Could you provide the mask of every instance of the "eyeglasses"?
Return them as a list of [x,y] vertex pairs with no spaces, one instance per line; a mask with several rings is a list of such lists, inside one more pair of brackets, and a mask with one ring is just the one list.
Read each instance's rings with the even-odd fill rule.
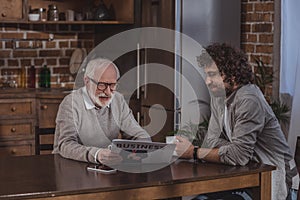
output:
[[110,83],[102,82],[98,82],[89,77],[88,77],[93,83],[97,85],[97,89],[103,91],[105,91],[107,89],[108,85],[111,91],[115,91],[117,88],[118,84],[116,83]]

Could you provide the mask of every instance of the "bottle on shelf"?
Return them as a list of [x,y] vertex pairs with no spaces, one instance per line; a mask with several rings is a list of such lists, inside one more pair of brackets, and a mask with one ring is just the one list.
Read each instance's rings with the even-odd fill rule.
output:
[[41,21],[47,21],[47,16],[46,9],[44,8],[39,8],[40,20]]
[[20,76],[20,87],[22,88],[26,88],[26,83],[27,75],[25,66],[23,66],[21,67]]
[[36,71],[35,66],[31,66],[28,70],[28,83],[27,81],[28,88],[35,88],[36,80]]
[[44,65],[40,72],[40,87],[45,88],[50,88],[50,82],[51,76],[50,69],[46,66],[48,65]]
[[47,7],[49,7],[48,10],[48,14],[47,12],[48,18],[48,20],[51,21],[58,21],[59,19],[59,11],[57,5],[53,4],[52,4]]

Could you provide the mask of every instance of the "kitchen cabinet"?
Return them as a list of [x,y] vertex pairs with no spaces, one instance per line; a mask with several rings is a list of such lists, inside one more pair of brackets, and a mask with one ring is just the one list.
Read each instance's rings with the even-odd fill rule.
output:
[[41,128],[55,128],[56,125],[55,122],[56,117],[59,106],[64,97],[70,93],[69,91],[65,91],[58,89],[52,89],[49,91],[37,91],[36,93],[37,107],[37,125]]
[[[174,53],[159,49],[147,48],[148,44],[141,38],[140,45],[140,51],[141,57],[139,65],[145,65],[144,71],[140,72],[143,74],[145,83],[141,83],[139,101],[140,99],[140,120],[141,124],[151,135],[153,141],[164,142],[165,140],[165,136],[169,134],[174,128],[174,76],[175,78],[174,63],[175,57]],[[141,22],[140,27],[156,27],[167,28],[173,30],[175,29],[175,1],[165,0],[143,0],[141,3],[141,13],[140,11]],[[167,44],[175,48],[175,37],[169,37],[164,39],[164,44]],[[168,76],[160,70],[152,69],[158,64],[163,67],[163,69],[167,68],[172,73],[168,73]],[[153,41],[159,41],[161,34],[155,34],[151,36]],[[167,87],[161,84],[162,80],[169,83]],[[148,109],[152,110],[152,116]],[[151,80],[152,84],[147,82]],[[165,119],[161,116],[167,117]]]
[[[35,155],[35,127],[38,126],[42,128],[55,128],[55,120],[59,105],[64,97],[70,93],[59,89],[51,89],[46,91],[37,89],[2,89],[0,96],[0,156],[14,156]],[[40,143],[53,143],[54,139],[53,136],[40,136]],[[45,153],[51,153],[50,151]]]
[[38,111],[38,124],[40,128],[51,128],[55,127],[55,122],[56,116],[59,106],[59,105],[62,100],[61,98],[39,98],[38,103],[38,107],[37,105]]
[[[173,92],[174,88],[174,74],[172,74],[168,77],[161,77],[173,83],[169,88],[162,85],[153,83],[147,83],[147,80],[154,80],[162,75],[157,71],[153,71],[151,65],[153,63],[160,64],[174,70],[174,54],[160,49],[148,48],[143,35],[141,34],[131,40],[136,42],[136,44],[132,44],[136,49],[123,53],[115,46],[111,47],[105,46],[104,49],[99,49],[99,51],[107,57],[112,59],[116,63],[120,70],[121,77],[128,72],[132,72],[133,69],[135,74],[130,79],[130,84],[135,84],[136,91],[121,91],[128,99],[130,108],[131,108],[136,119],[144,127],[153,127],[153,125],[148,112],[150,107],[154,106],[158,113],[164,110],[168,113],[167,123],[156,133],[151,133],[153,141],[164,141],[164,136],[173,131],[174,125],[174,96]],[[134,10],[135,12],[134,24],[130,25],[116,26],[96,26],[96,33],[95,44],[101,43],[112,36],[127,30],[144,27],[160,27],[174,30],[175,26],[175,0],[135,0]],[[175,48],[175,41],[174,37],[170,37],[163,41]],[[152,41],[156,41],[161,35],[153,35],[150,36]],[[125,85],[129,85],[128,81],[127,83],[120,83],[120,89]],[[157,107],[156,104],[162,105],[162,107]],[[114,55],[120,55],[115,58]],[[160,117],[160,114],[154,116]]]
[[0,98],[0,156],[17,155],[30,155],[34,154],[34,129],[36,121],[36,106],[34,98],[23,98],[19,99],[11,98]]
[[[73,0],[62,0],[58,1],[44,0],[4,0],[5,4],[0,6],[1,11],[2,9],[2,17],[0,17],[0,21],[4,23],[15,23],[46,24],[130,24],[134,23],[134,0],[104,0],[105,5],[111,10],[115,17],[113,20],[102,20],[85,19],[86,14],[92,11],[98,7],[94,6],[100,1],[98,0],[91,1]],[[68,21],[64,20],[54,21],[28,21],[28,14],[30,9],[34,10],[35,9],[42,8],[46,9],[46,13],[48,11],[48,7],[51,3],[57,5],[58,11],[62,17],[65,15],[66,10],[73,10],[75,14],[74,15],[75,19],[76,14],[80,14],[82,16],[82,20],[78,21]],[[15,6],[13,3],[10,2],[15,2]]]
[[25,7],[24,0],[1,0],[0,9],[0,21],[5,22],[23,20],[25,15]]

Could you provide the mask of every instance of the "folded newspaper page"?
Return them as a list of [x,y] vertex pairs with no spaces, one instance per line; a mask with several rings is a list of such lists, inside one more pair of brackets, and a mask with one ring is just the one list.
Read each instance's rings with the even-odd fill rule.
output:
[[157,142],[153,142],[138,140],[130,140],[118,139],[114,139],[112,142],[111,149],[113,152],[120,153],[120,154],[123,158],[123,162],[143,162],[143,163],[147,162],[154,163],[169,162],[171,159],[176,145],[174,144],[170,144]]

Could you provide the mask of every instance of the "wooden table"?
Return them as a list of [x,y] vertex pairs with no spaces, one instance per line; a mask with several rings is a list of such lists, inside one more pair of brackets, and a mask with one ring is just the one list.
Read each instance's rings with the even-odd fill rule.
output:
[[0,199],[53,199],[68,199],[72,200],[87,199],[155,199],[166,198],[190,195],[241,188],[252,187],[258,194],[257,199],[267,200],[271,200],[271,171],[275,169],[274,167],[262,164],[252,163],[244,167],[238,166],[229,166],[221,164],[203,163],[195,164],[191,162],[179,160],[169,166],[153,172],[145,173],[127,173],[119,171],[115,174],[106,175],[85,170],[88,164],[71,160],[65,159],[58,155],[43,155],[39,156],[9,157],[0,158]]

